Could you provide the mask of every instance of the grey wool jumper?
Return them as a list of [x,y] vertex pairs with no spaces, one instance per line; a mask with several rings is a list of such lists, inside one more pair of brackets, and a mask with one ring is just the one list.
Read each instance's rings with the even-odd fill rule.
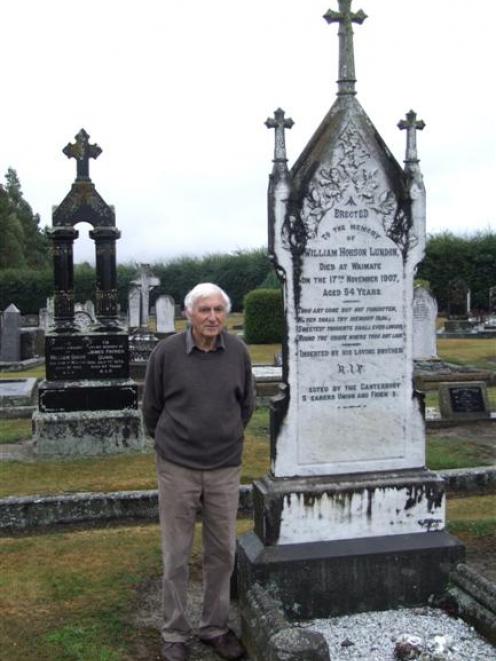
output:
[[143,414],[145,426],[155,441],[155,449],[167,461],[192,469],[206,470],[241,465],[244,429],[253,411],[254,399],[251,363],[247,348],[240,339],[224,331],[218,336],[216,350],[204,352],[195,346],[192,334],[189,330],[160,341],[152,352],[147,367],[143,400]]

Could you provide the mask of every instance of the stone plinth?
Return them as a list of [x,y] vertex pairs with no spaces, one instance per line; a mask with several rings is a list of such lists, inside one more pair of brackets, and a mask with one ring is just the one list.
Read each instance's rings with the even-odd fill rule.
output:
[[367,610],[381,610],[425,603],[431,594],[441,595],[446,587],[450,569],[463,560],[465,547],[444,531],[445,509],[444,480],[427,469],[353,475],[279,479],[268,476],[254,483],[253,495],[255,524],[254,532],[241,537],[238,547],[240,595],[255,582],[272,587],[279,596],[288,617],[326,617]]
[[67,457],[100,455],[142,450],[144,446],[144,437],[143,426],[140,411],[133,409],[111,411],[107,410],[46,413],[36,411],[33,415],[33,437],[35,452],[40,457]]
[[253,583],[270,587],[278,596],[288,618],[297,619],[328,617],[366,611],[385,610],[426,604],[431,596],[440,596],[447,586],[450,570],[464,559],[464,546],[445,531],[420,534],[409,534],[274,546],[266,546],[254,532],[243,536],[238,545],[238,580],[241,610],[245,611],[245,600]]
[[426,470],[406,471],[332,477],[278,479],[268,476],[254,483],[253,497],[254,501],[255,532],[265,544],[278,546],[299,543],[417,533],[443,529],[445,510],[444,482],[438,475]]
[[472,323],[466,319],[449,319],[445,321],[444,328],[444,333],[456,335],[461,334],[465,334],[474,332],[474,328]]

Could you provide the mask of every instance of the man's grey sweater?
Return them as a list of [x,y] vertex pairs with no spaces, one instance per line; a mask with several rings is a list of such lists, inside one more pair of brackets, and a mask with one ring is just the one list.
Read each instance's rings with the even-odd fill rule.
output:
[[215,350],[205,352],[198,349],[194,344],[190,330],[172,336],[160,342],[152,352],[147,368],[143,401],[143,413],[145,425],[149,433],[154,437],[156,450],[164,459],[185,467],[204,470],[240,465],[242,456],[243,433],[253,411],[254,399],[250,358],[246,347],[242,341],[226,332],[221,333]]

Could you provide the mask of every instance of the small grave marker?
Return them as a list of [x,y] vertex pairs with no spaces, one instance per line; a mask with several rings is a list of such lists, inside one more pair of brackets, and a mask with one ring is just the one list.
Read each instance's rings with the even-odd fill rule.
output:
[[490,409],[486,382],[444,382],[439,384],[439,401],[441,417],[444,419],[459,420],[474,420],[490,418]]

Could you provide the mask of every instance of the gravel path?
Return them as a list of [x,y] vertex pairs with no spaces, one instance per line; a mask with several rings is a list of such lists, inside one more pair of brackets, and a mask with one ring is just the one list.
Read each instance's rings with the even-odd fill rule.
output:
[[392,611],[372,612],[323,620],[316,620],[305,626],[322,633],[327,640],[332,661],[360,660],[365,661],[392,661],[396,659],[395,648],[397,644],[402,645],[405,650],[409,644],[413,652],[416,647],[420,652],[414,656],[398,657],[433,661],[438,659],[444,661],[496,661],[496,649],[481,637],[474,630],[462,620],[450,617],[442,611],[425,607]]

